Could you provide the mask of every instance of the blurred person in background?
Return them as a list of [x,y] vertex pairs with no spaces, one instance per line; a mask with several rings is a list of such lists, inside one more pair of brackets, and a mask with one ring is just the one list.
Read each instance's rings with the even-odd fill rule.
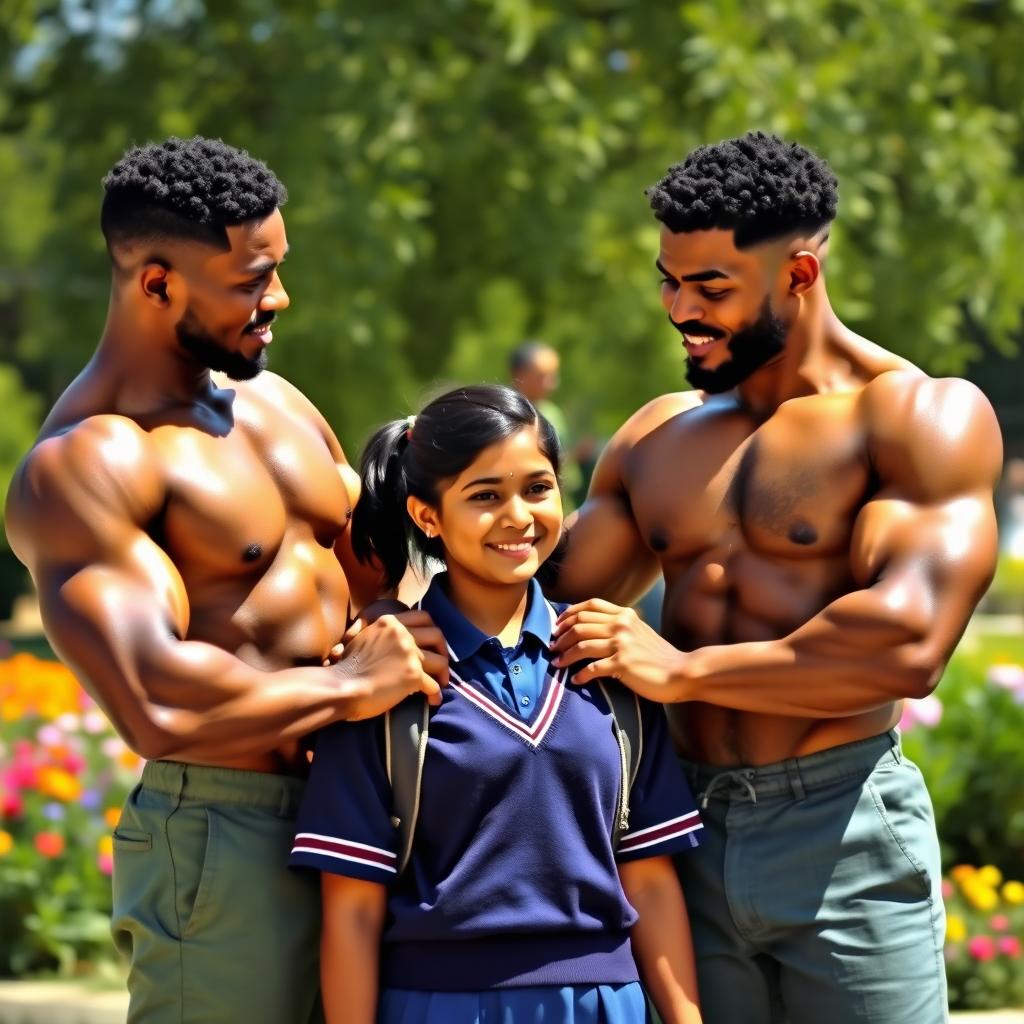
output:
[[418,646],[441,643],[422,612],[384,617],[362,631],[331,666],[325,663],[359,606],[376,596],[380,576],[359,566],[350,552],[350,521],[360,485],[329,425],[305,397],[265,367],[275,319],[290,304],[279,273],[289,247],[281,214],[286,189],[264,164],[218,140],[196,138],[132,148],[105,177],[101,224],[113,269],[107,322],[92,359],[58,400],[12,481],[7,500],[7,531],[13,550],[32,572],[49,642],[100,704],[129,746],[149,760],[114,833],[113,930],[116,943],[129,959],[130,1022],[304,1023],[322,1019],[318,993],[319,885],[285,868],[308,761],[300,741],[309,732],[334,721],[372,717],[416,691],[438,701],[447,658]]
[[[997,546],[993,493],[1001,462],[1001,435],[990,403],[971,383],[935,378],[845,327],[831,308],[825,277],[830,226],[837,212],[837,181],[826,163],[801,145],[756,132],[693,151],[647,193],[661,228],[661,303],[682,339],[691,391],[663,395],[634,414],[605,447],[586,502],[570,526],[554,597],[581,602],[561,614],[556,645],[562,666],[590,658],[575,680],[614,675],[644,697],[665,702],[689,781],[703,808],[706,835],[699,855],[678,862],[691,913],[704,1015],[717,1024],[911,1024],[936,1024],[947,1019],[939,848],[930,799],[917,768],[903,757],[897,730],[903,701],[930,694],[993,574]],[[627,608],[659,573],[667,584],[660,636]]]

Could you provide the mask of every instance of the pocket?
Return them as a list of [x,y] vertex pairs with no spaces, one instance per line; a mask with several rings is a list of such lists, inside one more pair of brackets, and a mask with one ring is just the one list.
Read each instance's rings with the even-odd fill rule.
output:
[[930,895],[933,887],[933,871],[931,865],[936,862],[938,851],[930,803],[920,775],[911,765],[901,765],[876,770],[866,783],[866,788],[885,835],[920,887],[923,895]]
[[152,848],[152,834],[143,831],[117,828],[113,834],[113,845],[115,850],[122,852],[149,852]]
[[165,828],[171,857],[177,935],[183,939],[193,933],[201,920],[202,911],[208,900],[213,883],[216,857],[216,815],[206,807],[190,803],[182,803],[168,817]]

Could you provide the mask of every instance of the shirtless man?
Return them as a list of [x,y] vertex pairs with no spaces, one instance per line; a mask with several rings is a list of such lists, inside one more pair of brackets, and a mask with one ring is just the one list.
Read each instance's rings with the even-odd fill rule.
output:
[[[931,1024],[946,1018],[939,852],[930,802],[917,769],[901,755],[897,731],[902,701],[931,693],[993,571],[997,546],[992,494],[1000,468],[1001,438],[990,404],[969,382],[933,378],[847,329],[831,309],[824,276],[829,226],[836,212],[836,181],[825,163],[802,147],[758,133],[696,150],[648,192],[661,226],[662,303],[683,340],[693,392],[659,397],[636,413],[612,439],[596,471],[589,498],[573,525],[556,594],[580,602],[563,613],[557,645],[563,663],[596,658],[576,679],[612,674],[646,697],[665,702],[695,792],[704,804],[705,848],[680,866],[695,933],[703,1011],[714,1024],[865,1024]],[[660,571],[667,585],[661,638],[626,609]]]
[[359,482],[325,420],[296,389],[264,369],[273,320],[289,303],[278,272],[288,249],[280,208],[286,191],[265,165],[221,142],[198,138],[133,148],[107,175],[101,222],[113,266],[110,313],[92,360],[59,399],[12,482],[7,504],[7,536],[36,582],[48,637],[134,750],[150,759],[115,831],[114,937],[131,960],[129,1021],[302,1023],[318,1018],[319,888],[286,866],[306,761],[299,742],[305,733],[338,720],[370,717],[418,690],[437,701],[447,662],[434,649],[441,640],[418,613],[380,619],[357,636],[337,664],[324,662],[376,582],[351,556],[348,524]]

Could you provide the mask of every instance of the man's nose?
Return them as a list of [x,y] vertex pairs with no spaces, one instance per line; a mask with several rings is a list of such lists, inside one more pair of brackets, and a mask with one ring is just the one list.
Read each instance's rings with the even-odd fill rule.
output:
[[683,289],[678,289],[669,308],[669,315],[674,323],[681,324],[689,320],[702,321],[706,312],[703,307],[694,296],[685,294]]
[[275,272],[269,285],[264,292],[260,302],[260,308],[266,310],[282,310],[287,308],[291,301],[278,273]]

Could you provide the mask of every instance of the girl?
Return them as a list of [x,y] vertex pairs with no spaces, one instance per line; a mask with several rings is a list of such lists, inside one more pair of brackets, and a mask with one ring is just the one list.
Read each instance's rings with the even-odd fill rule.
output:
[[549,646],[558,609],[546,601],[534,575],[556,546],[562,525],[557,437],[526,399],[507,387],[460,388],[432,402],[415,419],[390,422],[371,437],[362,460],[363,492],[353,525],[353,544],[362,558],[376,557],[393,586],[403,577],[411,554],[444,562],[420,603],[441,630],[449,648],[451,681],[430,718],[418,819],[408,867],[399,874],[381,719],[332,726],[319,734],[290,863],[323,872],[322,990],[329,1024],[444,1024],[639,1024],[648,1019],[641,976],[666,1024],[700,1021],[688,919],[669,854],[696,846],[700,819],[669,745],[660,708],[642,707],[643,748],[631,794],[628,827],[613,850],[616,810],[623,768],[609,709],[597,684],[575,687],[553,666]]

